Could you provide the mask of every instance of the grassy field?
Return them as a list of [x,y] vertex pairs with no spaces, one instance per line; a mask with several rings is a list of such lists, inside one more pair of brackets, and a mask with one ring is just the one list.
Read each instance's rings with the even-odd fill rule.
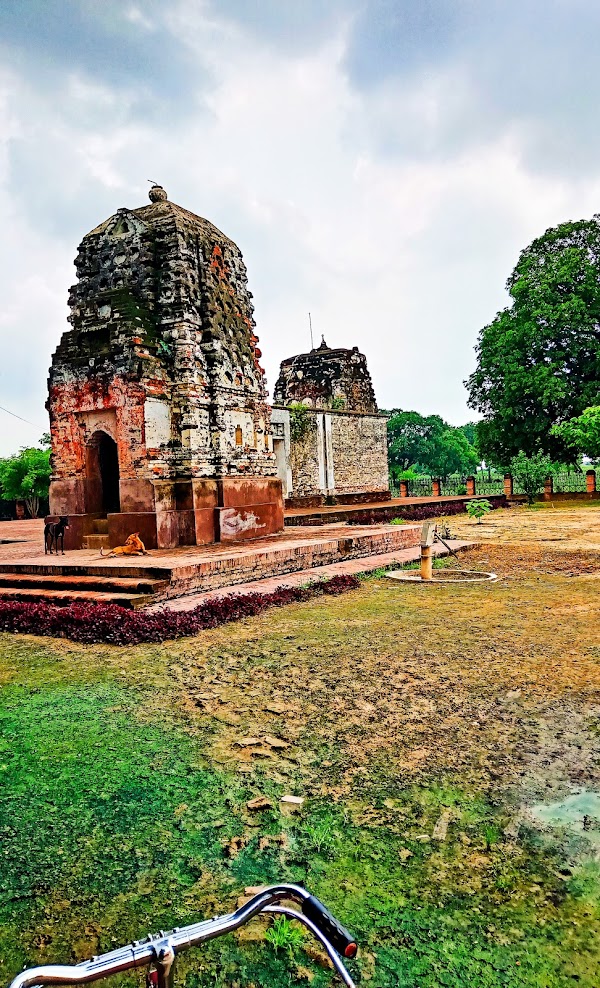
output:
[[[485,544],[463,557],[465,564],[499,572],[498,584],[420,588],[373,577],[345,596],[295,605],[175,643],[121,649],[6,635],[0,637],[0,857],[0,962],[5,983],[25,964],[82,959],[160,928],[169,928],[234,906],[246,887],[287,879],[301,882],[330,905],[357,935],[363,948],[353,971],[373,988],[455,986],[597,987],[600,982],[600,820],[581,815],[562,827],[542,822],[537,808],[579,791],[599,792],[600,666],[598,551],[549,536],[559,511],[526,515],[496,512]],[[266,926],[259,921],[243,932],[178,959],[176,980],[191,987],[329,985],[333,976],[311,944],[277,951],[263,939]],[[306,797],[300,814],[282,814],[278,799],[287,792]],[[509,527],[531,523],[549,519],[530,539],[513,539]],[[267,795],[273,806],[254,813],[245,804],[256,795]],[[584,527],[598,523],[600,512],[586,509]]]

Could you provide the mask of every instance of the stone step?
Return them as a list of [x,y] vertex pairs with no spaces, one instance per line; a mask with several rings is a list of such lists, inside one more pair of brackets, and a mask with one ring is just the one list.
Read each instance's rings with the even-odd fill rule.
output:
[[104,518],[105,519],[94,519],[94,533],[102,535],[108,535],[108,519]]
[[120,578],[168,583],[152,600],[157,601],[201,591],[217,590],[225,587],[330,565],[341,561],[377,555],[419,545],[421,525],[385,525],[358,527],[331,524],[315,532],[303,528],[289,529],[277,536],[233,545],[211,545],[204,547],[182,547],[152,551],[144,557],[102,557],[94,551],[68,551],[65,556],[30,556],[11,563],[0,563],[0,575],[27,574],[33,576],[111,578]]
[[113,604],[129,609],[136,609],[144,606],[154,600],[154,595],[103,592],[91,590],[84,591],[37,588],[25,588],[21,589],[9,588],[0,588],[0,602],[14,601],[25,602],[37,602],[44,601],[59,607],[78,602]]
[[35,559],[0,564],[0,575],[18,573],[23,574],[78,577],[91,576],[142,579],[162,581],[170,581],[172,574],[172,566],[137,565],[136,561],[141,557],[129,557],[126,562],[122,557],[96,557],[98,561],[75,563],[80,551],[71,551],[64,556],[42,555]]
[[90,534],[83,537],[82,540],[84,549],[100,551],[101,548],[108,551],[110,547],[109,537],[108,534]]
[[160,593],[168,586],[169,580],[159,580],[91,575],[77,576],[63,575],[59,573],[53,574],[31,574],[15,571],[16,572],[0,573],[0,589],[18,590],[25,589],[38,589],[68,591],[94,591],[110,593],[117,593],[153,595]]

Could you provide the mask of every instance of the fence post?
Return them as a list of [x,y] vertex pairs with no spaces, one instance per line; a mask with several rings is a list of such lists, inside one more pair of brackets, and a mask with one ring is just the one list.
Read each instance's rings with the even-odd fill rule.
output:
[[466,490],[467,496],[471,496],[471,497],[476,495],[476,480],[474,476],[470,476],[466,478]]
[[586,489],[587,493],[593,494],[597,491],[596,482],[596,471],[593,469],[591,469],[586,472]]
[[554,491],[553,483],[553,479],[552,474],[545,479],[544,485],[544,499],[550,500],[552,498]]
[[513,498],[513,480],[512,475],[508,473],[504,475],[504,493],[507,498]]
[[432,480],[432,497],[441,497],[441,481],[438,477]]
[[409,496],[409,483],[405,480],[401,480],[399,485],[400,489],[400,497],[405,498]]

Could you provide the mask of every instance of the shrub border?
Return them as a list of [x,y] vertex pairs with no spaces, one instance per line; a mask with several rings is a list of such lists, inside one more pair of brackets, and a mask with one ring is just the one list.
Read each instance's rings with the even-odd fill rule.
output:
[[354,575],[339,575],[326,580],[320,580],[301,587],[281,587],[269,593],[256,592],[208,599],[189,611],[174,611],[163,609],[153,612],[130,610],[119,605],[78,602],[62,607],[45,602],[0,601],[0,632],[18,633],[69,639],[78,643],[126,645],[161,642],[195,635],[204,630],[247,617],[258,615],[268,608],[306,601],[322,595],[338,595],[360,587],[360,581]]

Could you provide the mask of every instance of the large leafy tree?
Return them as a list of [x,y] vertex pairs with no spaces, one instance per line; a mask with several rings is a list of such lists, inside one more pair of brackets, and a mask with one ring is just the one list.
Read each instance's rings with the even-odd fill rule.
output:
[[23,448],[17,455],[0,460],[0,491],[3,497],[8,500],[24,500],[30,515],[36,518],[39,510],[40,499],[48,495],[50,477],[51,473],[50,462],[50,453],[49,449],[29,448]]
[[584,409],[582,414],[564,423],[553,427],[553,433],[561,437],[575,455],[582,454],[594,460],[600,459],[600,405]]
[[481,331],[476,349],[477,368],[466,383],[469,391],[469,405],[484,416],[477,428],[479,446],[484,457],[505,466],[521,450],[530,455],[540,449],[556,461],[570,461],[573,455],[563,436],[551,427],[579,415],[587,406],[600,404],[600,220],[600,215],[589,221],[569,222],[549,230],[523,251],[506,286],[513,300],[510,307],[498,313],[493,322]]
[[452,473],[467,473],[477,465],[478,456],[461,428],[454,428],[437,415],[423,416],[414,411],[404,411],[397,409],[391,412],[388,422],[388,443],[390,470],[393,477],[397,478],[403,473],[409,470],[418,470],[431,475],[444,477]]

